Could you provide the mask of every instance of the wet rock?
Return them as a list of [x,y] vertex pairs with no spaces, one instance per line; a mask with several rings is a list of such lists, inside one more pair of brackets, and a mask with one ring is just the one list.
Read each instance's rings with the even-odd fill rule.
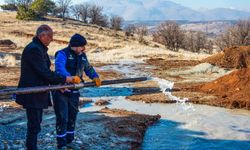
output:
[[8,39],[3,39],[5,40],[0,40],[0,47],[4,47],[13,48],[13,49],[17,48],[17,45],[12,41]]
[[100,100],[96,102],[95,101],[95,105],[100,106],[102,106],[110,104],[108,101],[104,100]]

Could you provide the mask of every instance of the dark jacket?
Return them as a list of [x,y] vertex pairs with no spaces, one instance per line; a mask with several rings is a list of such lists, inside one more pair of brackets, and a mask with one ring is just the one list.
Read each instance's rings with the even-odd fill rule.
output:
[[[21,73],[20,80],[18,86],[19,87],[26,87],[43,86],[53,84],[65,83],[66,77],[58,74],[50,70],[50,67],[51,63],[49,57],[47,53],[48,48],[42,44],[40,40],[36,37],[34,37],[32,42],[27,45],[24,49],[21,60]],[[21,105],[25,108],[46,108],[51,104],[50,101],[49,92],[43,92],[41,93],[27,94],[17,95],[16,98],[16,102]]]
[[85,72],[85,73],[90,79],[97,78],[99,77],[95,70],[94,69],[90,64],[85,53],[78,55],[69,47],[64,48],[66,49],[60,50],[58,51],[55,56],[55,68],[56,72],[62,75],[67,76],[78,76],[82,78],[83,72]]

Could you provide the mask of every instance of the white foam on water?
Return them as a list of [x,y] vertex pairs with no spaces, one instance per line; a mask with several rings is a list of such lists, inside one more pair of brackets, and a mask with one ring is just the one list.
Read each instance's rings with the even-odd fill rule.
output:
[[169,81],[164,79],[156,78],[156,77],[152,79],[157,82],[162,92],[167,96],[168,96],[169,99],[175,101],[182,106],[183,109],[186,110],[190,109],[194,111],[195,111],[195,110],[192,104],[190,103],[186,103],[188,100],[188,98],[183,98],[177,97],[173,95],[172,96],[171,90],[172,90],[174,86],[174,82]]
[[9,105],[7,104],[2,104],[4,105],[0,106],[0,112],[3,112],[5,108],[9,108]]

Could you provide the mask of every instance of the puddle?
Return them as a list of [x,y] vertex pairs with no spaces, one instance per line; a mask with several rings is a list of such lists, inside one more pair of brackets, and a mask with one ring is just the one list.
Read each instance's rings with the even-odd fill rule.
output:
[[[145,135],[142,149],[198,149],[202,148],[213,149],[250,149],[250,112],[244,112],[244,114],[240,113],[240,111],[234,112],[227,109],[202,105],[197,105],[185,103],[188,99],[172,96],[171,90],[163,90],[165,89],[173,87],[173,82],[155,78],[154,80],[158,81],[159,85],[162,90],[169,98],[178,102],[174,104],[147,104],[140,102],[127,100],[125,97],[131,94],[132,89],[128,84],[116,85],[97,88],[84,88],[81,92],[82,96],[90,98],[94,101],[102,99],[103,100],[107,100],[111,103],[107,107],[111,108],[124,109],[144,114],[156,115],[160,114],[162,117],[159,122],[148,129]],[[95,106],[92,104],[79,110],[82,112],[96,111],[106,107],[104,106]],[[119,71],[119,68],[122,68],[122,71],[127,70],[119,65],[119,67],[112,66],[111,68]],[[109,67],[105,65],[105,69],[109,69]],[[128,66],[127,71],[131,71]],[[134,71],[137,69],[132,67]]]

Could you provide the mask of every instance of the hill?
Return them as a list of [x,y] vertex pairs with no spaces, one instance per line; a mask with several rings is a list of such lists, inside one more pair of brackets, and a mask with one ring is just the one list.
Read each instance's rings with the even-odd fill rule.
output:
[[190,20],[194,21],[215,20],[236,20],[250,17],[250,12],[241,11],[227,8],[219,8],[203,11],[197,11],[174,2],[165,0],[129,0],[123,1],[101,0],[103,1],[95,0],[87,0],[87,2],[96,4],[104,8],[105,13],[109,14],[113,14],[121,16],[126,20]]

